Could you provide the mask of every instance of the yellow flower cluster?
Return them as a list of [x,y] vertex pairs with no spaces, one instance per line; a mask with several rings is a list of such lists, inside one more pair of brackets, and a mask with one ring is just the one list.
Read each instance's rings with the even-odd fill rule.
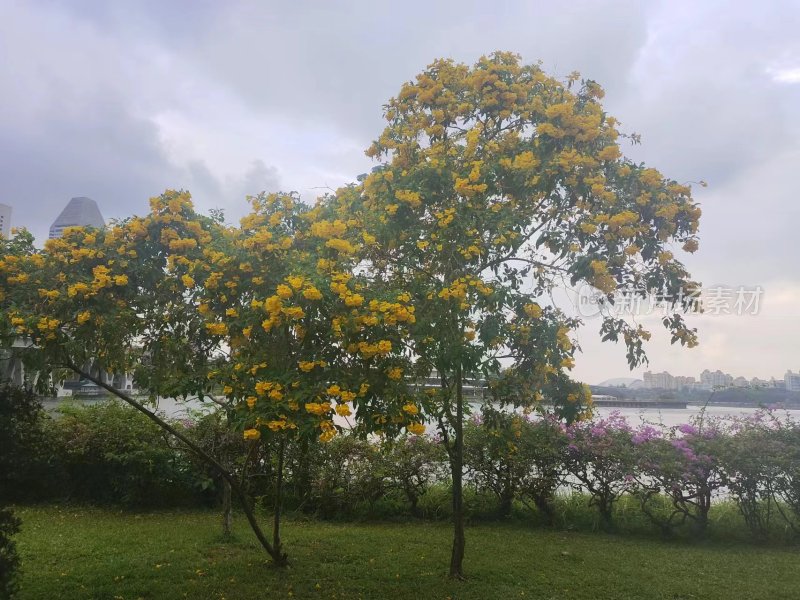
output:
[[266,426],[272,431],[277,431],[289,429],[296,429],[297,425],[286,418],[283,414],[280,419],[270,421],[266,422]]
[[327,362],[323,360],[319,360],[315,361],[299,361],[298,366],[302,372],[309,372],[313,370],[317,366],[323,367],[327,366]]
[[425,433],[426,429],[425,425],[421,423],[412,423],[407,426],[407,430],[411,433],[415,435],[422,435]]
[[192,238],[178,238],[170,240],[169,245],[170,250],[177,252],[184,252],[193,249],[197,247],[197,241]]
[[387,370],[387,374],[390,379],[396,381],[402,379],[403,375],[403,369],[399,367],[393,367]]
[[341,253],[349,255],[355,253],[356,249],[350,242],[344,239],[338,238],[330,238],[325,244],[326,247],[336,250]]
[[332,221],[320,220],[311,224],[311,235],[324,239],[339,238],[347,231],[347,225],[344,221],[338,220]]
[[421,197],[419,193],[414,191],[408,190],[399,190],[395,192],[395,198],[400,201],[408,204],[413,207],[417,207],[421,205]]
[[535,303],[529,303],[524,306],[524,310],[525,314],[531,318],[540,318],[543,312],[541,307]]
[[365,358],[371,358],[375,356],[385,356],[392,352],[392,342],[388,340],[382,340],[376,343],[362,342],[348,346],[348,350],[352,353],[360,353]]
[[323,442],[327,442],[331,440],[336,434],[336,430],[333,422],[328,420],[323,420],[319,426],[322,432],[318,438]]
[[446,228],[455,218],[456,211],[455,208],[448,208],[441,211],[435,212],[434,215],[436,217],[438,226],[441,228]]
[[321,403],[317,402],[311,402],[309,403],[305,403],[304,407],[307,412],[315,415],[320,416],[327,414],[331,408],[331,402],[325,402]]
[[213,335],[226,335],[228,332],[228,326],[224,323],[206,323],[205,326],[207,331]]
[[247,429],[243,431],[243,436],[245,440],[259,440],[261,436],[261,432],[257,429],[250,428],[252,429]]
[[303,289],[302,293],[305,298],[309,300],[319,300],[323,298],[322,294],[319,289],[311,285]]

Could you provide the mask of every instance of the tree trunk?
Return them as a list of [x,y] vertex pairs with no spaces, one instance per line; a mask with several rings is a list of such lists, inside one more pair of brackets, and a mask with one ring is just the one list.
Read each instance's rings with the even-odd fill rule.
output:
[[501,495],[498,510],[499,517],[506,519],[511,517],[513,505],[513,493],[509,487],[504,487],[503,491]]
[[273,547],[278,554],[282,554],[282,546],[280,536],[280,524],[282,504],[283,481],[285,446],[285,437],[281,436],[279,444],[277,471],[275,489],[274,511],[273,530]]
[[246,495],[234,476],[215,459],[178,430],[129,396],[101,380],[84,371],[70,361],[67,366],[79,375],[91,381],[128,404],[186,445],[193,452],[210,466],[217,470],[224,479],[230,486],[240,502],[244,513],[253,532],[276,566],[285,566],[287,562],[287,556],[273,547],[262,531]]
[[464,450],[463,427],[463,388],[461,366],[459,365],[456,377],[456,417],[454,425],[454,438],[452,451],[450,457],[453,485],[453,516],[454,534],[449,575],[453,578],[463,579],[463,560],[465,549],[464,514],[463,499],[463,466]]
[[610,533],[614,531],[613,512],[613,500],[607,499],[604,495],[598,504],[599,513],[601,518],[601,528],[605,531]]
[[310,445],[308,437],[304,436],[300,439],[299,448],[297,487],[297,492],[302,510],[307,513],[313,511],[311,488],[310,457]]
[[553,526],[555,522],[555,514],[553,508],[551,496],[542,494],[535,494],[533,497],[534,502],[544,522],[548,526]]
[[222,496],[222,530],[224,539],[229,539],[232,534],[232,492],[230,484],[227,480],[223,479]]

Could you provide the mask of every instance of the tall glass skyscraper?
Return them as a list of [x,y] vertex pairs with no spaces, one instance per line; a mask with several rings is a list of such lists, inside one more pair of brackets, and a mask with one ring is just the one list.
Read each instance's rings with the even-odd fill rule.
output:
[[50,227],[49,238],[60,238],[64,229],[70,227],[79,227],[89,226],[99,228],[105,227],[105,222],[95,201],[86,197],[76,197],[71,199],[67,205]]
[[10,228],[12,207],[5,204],[0,203],[0,234],[4,237],[9,237],[10,232]]

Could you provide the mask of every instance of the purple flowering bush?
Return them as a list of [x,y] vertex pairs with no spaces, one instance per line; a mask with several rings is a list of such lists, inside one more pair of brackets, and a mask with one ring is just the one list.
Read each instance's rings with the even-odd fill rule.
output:
[[566,428],[567,445],[565,455],[566,470],[572,476],[572,484],[577,490],[588,492],[590,499],[588,504],[597,508],[604,529],[613,529],[613,506],[623,494],[630,490],[635,481],[635,472],[636,464],[632,429],[628,423],[620,414],[615,412],[608,417],[589,421],[578,421]]
[[775,494],[774,482],[780,479],[784,465],[782,459],[786,449],[779,434],[782,427],[780,422],[770,411],[760,411],[751,416],[729,420],[725,443],[720,450],[720,456],[726,490],[735,501],[752,535],[757,539],[765,539],[768,535],[770,524],[773,514],[779,507],[774,501]]
[[781,517],[796,535],[800,535],[800,424],[785,422],[775,433],[775,437],[780,445],[780,452],[777,459],[779,467],[775,476],[771,482],[771,493]]
[[639,500],[642,512],[667,535],[672,533],[675,527],[688,521],[692,523],[697,534],[704,535],[707,529],[712,501],[724,484],[720,462],[720,452],[725,440],[725,425],[723,421],[704,419],[700,416],[691,423],[669,428],[651,425],[642,425],[633,436],[636,458],[635,475],[636,485],[631,487],[631,491]]

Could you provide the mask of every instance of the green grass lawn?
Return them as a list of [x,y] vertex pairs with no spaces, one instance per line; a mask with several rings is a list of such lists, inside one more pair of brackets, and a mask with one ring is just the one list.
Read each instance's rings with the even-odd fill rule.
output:
[[285,571],[270,567],[243,520],[237,517],[236,540],[225,543],[218,537],[219,519],[214,512],[190,511],[138,514],[101,509],[38,507],[17,509],[24,526],[17,539],[23,565],[20,599],[146,599],[376,598],[397,600],[411,598],[661,599],[800,599],[800,553],[797,549],[715,544],[667,543],[649,539],[540,530],[521,524],[469,526],[465,567],[469,580],[460,583],[446,578],[451,533],[443,523],[359,524],[288,520],[284,540],[292,563]]

